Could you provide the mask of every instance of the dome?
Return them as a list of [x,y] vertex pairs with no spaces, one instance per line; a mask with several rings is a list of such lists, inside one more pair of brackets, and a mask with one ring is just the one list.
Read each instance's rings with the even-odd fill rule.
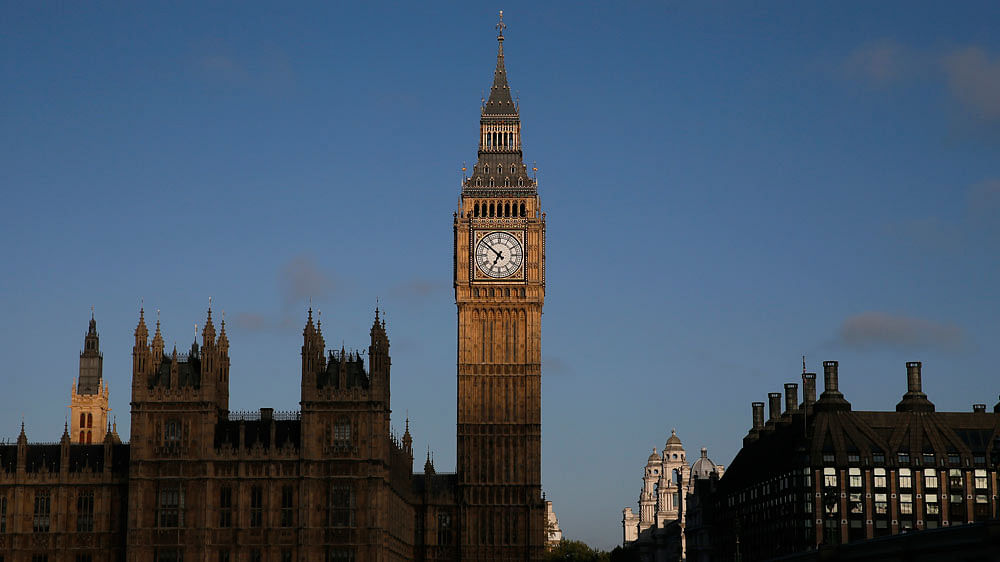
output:
[[684,449],[681,440],[677,437],[675,428],[671,430],[671,436],[667,440],[664,449]]
[[647,464],[651,464],[658,463],[659,461],[659,457],[656,451],[656,449],[654,446],[652,454],[648,457]]
[[701,456],[692,466],[691,477],[695,479],[706,479],[710,477],[711,473],[717,472],[716,466],[707,456],[707,448],[701,448]]

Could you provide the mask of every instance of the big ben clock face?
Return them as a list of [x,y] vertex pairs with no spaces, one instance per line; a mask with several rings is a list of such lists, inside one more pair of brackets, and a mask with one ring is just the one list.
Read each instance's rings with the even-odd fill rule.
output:
[[523,246],[517,236],[511,232],[501,231],[494,231],[483,234],[476,244],[474,257],[476,266],[481,274],[489,278],[498,279],[509,278],[520,272],[524,256]]

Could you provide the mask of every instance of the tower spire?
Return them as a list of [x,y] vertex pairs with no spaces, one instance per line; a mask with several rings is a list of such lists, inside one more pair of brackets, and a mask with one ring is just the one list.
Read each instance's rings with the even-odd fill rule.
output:
[[493,83],[489,97],[486,102],[483,110],[484,114],[492,114],[511,115],[516,113],[507,79],[504,58],[504,32],[506,25],[503,20],[503,12],[500,11],[499,20],[495,27],[498,33],[497,38],[498,43],[497,60]]

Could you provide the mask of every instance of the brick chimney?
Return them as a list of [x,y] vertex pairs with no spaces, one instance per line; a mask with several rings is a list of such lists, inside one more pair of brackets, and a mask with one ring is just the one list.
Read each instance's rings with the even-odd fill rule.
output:
[[808,407],[815,403],[816,399],[816,373],[802,373],[803,397],[802,407]]
[[819,411],[837,411],[839,410],[848,411],[852,408],[850,404],[839,390],[839,365],[837,361],[823,361],[824,373],[824,390],[814,407]]
[[935,407],[927,398],[926,394],[922,392],[921,362],[906,362],[907,376],[907,391],[896,407],[896,412],[931,412],[935,411]]
[[798,383],[785,383],[784,387],[785,391],[785,413],[790,414],[798,409],[797,403],[798,393]]

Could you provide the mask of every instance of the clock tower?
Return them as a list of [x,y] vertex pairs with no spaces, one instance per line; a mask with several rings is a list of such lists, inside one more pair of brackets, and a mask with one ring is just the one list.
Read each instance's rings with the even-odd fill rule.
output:
[[458,378],[457,430],[457,469],[461,533],[461,560],[527,560],[540,558],[544,545],[545,506],[541,496],[541,318],[545,287],[544,266],[545,216],[540,209],[536,183],[523,162],[519,109],[511,95],[504,63],[504,25],[501,11],[498,26],[498,55],[491,93],[482,105],[478,159],[469,176],[463,178],[460,208],[454,219],[454,285],[458,316],[457,374]]

